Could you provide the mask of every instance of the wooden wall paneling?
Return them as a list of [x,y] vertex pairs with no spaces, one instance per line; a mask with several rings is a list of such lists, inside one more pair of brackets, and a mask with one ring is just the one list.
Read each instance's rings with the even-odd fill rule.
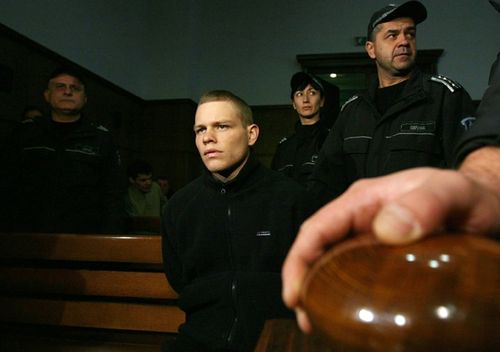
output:
[[277,146],[282,138],[288,136],[293,133],[295,124],[298,120],[298,117],[291,105],[259,106],[253,106],[252,109],[255,123],[260,126],[260,133],[259,138],[254,148],[254,150],[259,160],[269,168]]

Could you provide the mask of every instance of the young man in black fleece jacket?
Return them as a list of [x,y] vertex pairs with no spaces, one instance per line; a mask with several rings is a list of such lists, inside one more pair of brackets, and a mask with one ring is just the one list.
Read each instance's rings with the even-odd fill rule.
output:
[[163,257],[166,275],[171,285],[180,294],[179,304],[186,314],[186,321],[179,329],[179,333],[174,345],[168,347],[168,351],[250,351],[254,348],[266,319],[292,316],[280,299],[281,283],[280,271],[284,259],[302,222],[312,211],[312,202],[305,190],[292,180],[261,165],[251,153],[251,148],[257,141],[260,129],[253,122],[252,114],[248,105],[238,97],[227,91],[212,91],[202,96],[197,109],[194,128],[196,145],[206,169],[204,174],[176,193],[169,202],[163,220]]

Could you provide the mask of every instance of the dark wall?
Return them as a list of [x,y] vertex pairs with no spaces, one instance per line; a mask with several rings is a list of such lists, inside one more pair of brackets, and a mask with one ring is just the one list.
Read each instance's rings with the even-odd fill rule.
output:
[[194,142],[193,125],[196,105],[192,100],[172,100],[150,101],[146,102],[142,117],[134,121],[133,136],[136,147],[153,164],[155,175],[168,175],[172,187],[175,191],[200,174],[201,164]]
[[297,114],[291,105],[265,106],[256,106],[252,107],[255,122],[260,128],[260,133],[258,141],[254,148],[254,150],[258,158],[266,165],[270,167],[272,159],[279,141],[284,137],[291,135],[293,133],[295,124],[298,120]]
[[[10,82],[4,82],[5,89],[0,90],[0,126],[2,132],[0,136],[2,140],[12,127],[19,122],[23,109],[28,105],[37,105],[45,112],[49,111],[43,98],[43,92],[46,87],[48,77],[53,70],[61,65],[75,65],[66,59],[18,34],[5,27],[0,26],[0,46],[2,50],[0,56],[0,66],[4,71],[9,73],[0,77],[6,76]],[[83,69],[85,77],[88,102],[84,110],[84,115],[88,118],[101,124],[111,130],[118,144],[122,146],[128,146],[131,122],[141,117],[144,101],[107,81]]]
[[[47,111],[42,93],[46,86],[48,75],[59,65],[73,65],[84,71],[88,101],[84,111],[85,116],[107,127],[112,133],[121,153],[124,167],[138,157],[147,160],[152,164],[155,175],[165,174],[169,176],[173,188],[178,189],[199,175],[202,168],[194,143],[193,127],[196,103],[189,99],[145,101],[59,55],[0,24],[0,108],[0,144],[14,126],[19,123],[22,111],[28,105],[35,105]],[[290,134],[297,118],[290,104],[278,106],[260,106],[252,107],[256,122],[260,127],[260,138],[254,149],[259,159],[266,165],[270,165],[276,147],[281,138]]]

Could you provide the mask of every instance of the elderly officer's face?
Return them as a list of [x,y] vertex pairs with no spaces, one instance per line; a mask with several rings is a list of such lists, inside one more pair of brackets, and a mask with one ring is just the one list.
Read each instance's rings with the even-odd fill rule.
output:
[[413,19],[404,17],[398,18],[388,22],[379,24],[374,31],[373,36],[373,41],[368,41],[365,47],[368,54],[371,58],[376,60],[378,69],[391,76],[398,76],[405,75],[411,70],[414,65],[416,56],[416,28]]
[[243,166],[249,154],[250,146],[254,145],[258,136],[258,127],[254,124],[248,126],[244,126],[240,113],[234,104],[229,101],[215,101],[204,103],[198,106],[195,117],[195,124],[194,128],[196,145],[203,162],[209,171],[216,175],[222,175],[224,179],[228,180],[234,178],[239,172]]
[[87,97],[86,99],[85,89],[82,83],[76,78],[70,75],[62,74],[55,77],[49,81],[48,87],[44,93],[45,98],[53,110],[60,113],[69,114],[78,114],[86,103]]

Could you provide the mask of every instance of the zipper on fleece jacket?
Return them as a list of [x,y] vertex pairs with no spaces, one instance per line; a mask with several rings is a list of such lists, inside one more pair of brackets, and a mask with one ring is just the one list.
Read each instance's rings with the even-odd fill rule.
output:
[[[237,304],[237,287],[238,289],[237,281],[233,275],[231,286],[231,295],[232,305],[234,316],[233,321],[226,337],[226,345],[229,347],[234,337],[235,330],[238,323]],[[228,203],[226,214],[226,232],[225,230],[228,251],[230,266],[230,270],[234,269],[234,262],[232,246],[232,241],[230,229],[231,218],[232,216],[231,206]],[[227,196],[226,190],[221,188],[221,193],[223,196]]]
[[238,316],[236,306],[236,302],[237,282],[234,276],[232,281],[231,288],[231,295],[233,304],[234,318],[232,324],[232,325],[227,336],[226,341],[227,345],[230,345],[233,339],[235,330],[238,323]]

